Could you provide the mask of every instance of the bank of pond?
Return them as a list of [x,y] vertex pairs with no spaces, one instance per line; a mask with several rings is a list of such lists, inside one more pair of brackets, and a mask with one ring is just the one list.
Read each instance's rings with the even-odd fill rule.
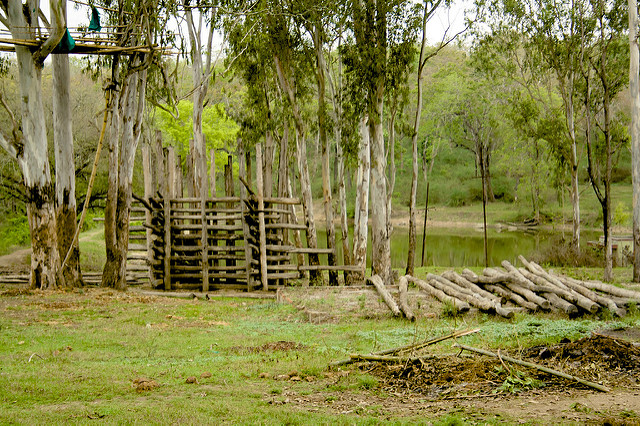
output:
[[[484,266],[484,234],[482,228],[447,228],[435,227],[427,229],[424,260],[424,266],[451,267],[463,267]],[[499,230],[492,226],[487,231],[489,266],[499,266],[504,259],[516,264],[518,255],[522,255],[528,258],[537,256],[552,251],[564,238],[567,242],[571,237],[571,231],[529,230],[508,230],[504,228]],[[393,228],[391,247],[392,268],[406,268],[408,248],[408,228]],[[418,229],[415,266],[421,266],[422,250],[422,230]],[[593,231],[583,231],[581,235],[582,245],[586,247],[588,241],[597,240],[601,232]],[[318,231],[318,242],[321,247],[326,247],[326,235],[324,230],[322,226]],[[336,228],[338,259],[342,260],[342,249],[339,228]],[[369,233],[367,260],[369,267],[371,259],[371,242]]]

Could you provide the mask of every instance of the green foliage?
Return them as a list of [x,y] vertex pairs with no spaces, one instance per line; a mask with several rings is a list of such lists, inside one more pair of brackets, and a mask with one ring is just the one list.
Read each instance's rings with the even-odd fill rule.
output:
[[0,222],[0,255],[4,255],[13,251],[17,248],[29,246],[30,244],[30,234],[28,221],[26,216],[18,216],[14,217],[10,217]]
[[[216,165],[218,169],[224,166],[227,162],[228,151],[234,148],[239,127],[233,120],[228,117],[222,104],[217,104],[204,107],[202,119],[203,130],[207,143],[207,148],[216,150]],[[155,108],[155,123],[162,132],[166,144],[173,145],[184,160],[189,151],[189,141],[193,135],[193,103],[187,100],[181,100],[176,107],[176,118],[167,111],[160,108]]]
[[[521,371],[514,368],[508,371],[508,376],[501,385],[495,392],[504,392],[513,394],[533,389],[540,388],[545,386],[544,382],[533,378]],[[495,367],[497,373],[504,373],[504,367],[500,366]]]
[[615,209],[613,213],[613,223],[616,225],[628,225],[632,214],[626,204],[620,201],[616,204]]

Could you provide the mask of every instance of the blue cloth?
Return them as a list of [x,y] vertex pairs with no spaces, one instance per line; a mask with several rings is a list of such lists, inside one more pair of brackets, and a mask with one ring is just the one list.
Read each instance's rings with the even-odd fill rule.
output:
[[68,53],[75,48],[75,41],[70,34],[68,29],[65,29],[65,33],[57,46],[53,50],[54,53]]
[[93,6],[92,7],[92,14],[90,23],[88,27],[89,31],[99,32],[101,29],[100,20],[100,16],[97,8]]

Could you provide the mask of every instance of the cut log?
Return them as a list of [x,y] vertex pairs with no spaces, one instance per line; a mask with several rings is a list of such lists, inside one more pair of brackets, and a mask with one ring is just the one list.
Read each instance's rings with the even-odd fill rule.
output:
[[554,275],[551,271],[549,272],[545,271],[541,266],[534,262],[527,261],[521,254],[518,258],[529,270],[544,278],[548,281],[560,288],[572,291],[582,297],[586,298],[588,300],[581,300],[579,297],[576,304],[581,307],[588,310],[587,307],[590,301],[597,303],[603,307],[605,307],[617,316],[623,316],[625,313],[624,309],[620,309],[611,299],[602,296],[585,287],[572,279],[570,280],[563,280],[562,277]]
[[589,289],[593,290],[597,290],[618,297],[631,300],[632,301],[640,303],[640,292],[632,290],[622,288],[609,284],[598,281],[592,280],[594,281],[580,281],[580,283]]
[[438,289],[451,296],[466,302],[470,305],[484,311],[493,311],[493,304],[488,300],[474,297],[472,294],[466,293],[467,289],[463,289],[452,282],[440,276],[429,273],[426,278],[429,284]]
[[577,314],[578,310],[576,306],[570,303],[556,294],[554,293],[542,293],[545,298],[550,302],[551,306],[561,310],[568,315],[573,315]]
[[367,281],[372,283],[385,302],[392,312],[394,316],[401,316],[402,314],[398,306],[393,298],[389,292],[385,287],[384,283],[379,275],[375,275],[367,279]]
[[536,364],[513,358],[504,355],[500,355],[484,350],[456,343],[454,343],[454,347],[456,347],[488,356],[506,361],[529,368],[533,368],[546,373],[567,379],[568,380],[575,381],[603,392],[608,392],[611,390],[606,387],[571,375]]
[[[522,269],[520,271],[522,274],[547,292],[553,293],[571,303],[571,304],[575,304],[592,314],[598,312],[599,308],[598,304],[594,301],[587,298],[573,291],[568,286],[563,286],[564,288],[559,287],[544,277],[534,274],[526,270]],[[548,291],[552,289],[554,291]]]
[[399,306],[402,311],[407,319],[411,321],[415,321],[415,316],[412,311],[408,303],[408,282],[407,277],[403,276],[399,278]]
[[426,282],[422,280],[412,276],[406,275],[407,279],[417,285],[423,290],[440,301],[444,303],[450,303],[460,312],[467,312],[470,308],[469,304],[458,299],[450,296],[438,289],[433,287]]
[[507,289],[500,285],[493,284],[491,285],[486,285],[485,288],[490,291],[496,294],[506,298],[510,300],[517,305],[525,308],[533,312],[539,310],[539,306],[534,303],[528,301],[519,295]]
[[532,291],[517,284],[511,283],[505,283],[505,286],[512,291],[519,294],[529,301],[538,305],[541,309],[546,310],[550,310],[550,304],[548,300],[536,294]]
[[506,303],[507,299],[498,296],[481,288],[469,280],[453,271],[446,271],[441,275],[445,278],[457,284],[461,287],[466,288],[470,290],[474,293],[493,301],[494,302],[502,304]]

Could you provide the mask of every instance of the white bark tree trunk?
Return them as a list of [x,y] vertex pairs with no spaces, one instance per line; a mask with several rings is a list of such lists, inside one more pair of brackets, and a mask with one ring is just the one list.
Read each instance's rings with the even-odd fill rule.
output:
[[[193,141],[190,146],[193,170],[193,178],[194,196],[199,197],[202,191],[208,191],[207,185],[206,154],[206,142],[203,132],[202,121],[204,105],[208,90],[212,55],[213,25],[209,25],[209,30],[205,46],[202,45],[202,35],[204,20],[202,10],[198,15],[198,26],[196,27],[191,7],[185,7],[185,15],[187,23],[190,45],[190,51],[192,62],[193,90],[192,98],[193,104],[192,124],[193,134]],[[203,54],[206,56],[203,64]]]
[[[21,107],[21,120],[22,138],[10,142],[0,135],[0,144],[18,163],[22,173],[27,195],[27,211],[31,237],[31,271],[30,284],[32,288],[52,288],[62,284],[59,273],[60,265],[60,256],[58,248],[53,186],[49,166],[45,115],[42,101],[41,72],[45,59],[57,44],[64,33],[64,28],[60,25],[50,28],[50,35],[34,52],[22,45],[15,45],[17,59]],[[35,40],[40,14],[37,3],[24,7],[22,2],[17,0],[6,0],[0,6],[0,16],[10,32],[13,39],[28,40]],[[51,12],[60,18],[62,12],[61,2],[52,2]]]
[[385,150],[382,118],[383,108],[383,95],[381,89],[376,97],[376,117],[369,117],[369,124],[371,136],[371,191],[372,247],[372,275],[379,275],[386,285],[391,284],[390,237],[389,215],[387,211],[387,182],[385,172]]
[[[75,165],[74,159],[71,106],[69,87],[70,83],[68,54],[58,54],[52,56],[53,116],[53,133],[55,160],[55,169],[56,215],[58,246],[61,258],[65,256],[70,248],[74,238],[76,222]],[[66,286],[83,286],[79,262],[79,247],[76,243],[62,272]],[[66,17],[66,4],[63,4],[63,18],[59,25],[65,25]],[[58,24],[58,17],[52,13],[52,22]]]
[[[360,119],[360,144],[358,158],[358,165],[356,181],[357,187],[355,205],[353,244],[353,254],[352,256],[353,264],[361,267],[363,272],[366,267],[367,242],[368,230],[368,218],[371,166],[370,159],[371,152],[370,145],[369,118],[365,116]],[[364,280],[364,274],[354,275],[354,278]]]
[[[147,71],[143,70],[129,75],[124,85],[119,107],[120,128],[121,132],[116,140],[120,140],[119,154],[117,158],[117,175],[114,169],[110,169],[110,175],[114,174],[117,178],[109,178],[108,204],[115,207],[108,220],[113,220],[112,225],[114,229],[110,231],[110,237],[113,238],[111,248],[107,247],[107,257],[104,269],[102,285],[120,290],[126,290],[126,267],[129,233],[129,220],[132,195],[132,185],[135,155],[140,138],[146,90],[146,77]],[[107,215],[105,211],[105,240],[107,233]]]
[[630,67],[630,97],[632,102],[631,123],[630,127],[632,160],[633,204],[633,239],[634,243],[633,282],[640,282],[640,73],[640,57],[638,39],[638,19],[637,0],[628,0],[629,18]]

